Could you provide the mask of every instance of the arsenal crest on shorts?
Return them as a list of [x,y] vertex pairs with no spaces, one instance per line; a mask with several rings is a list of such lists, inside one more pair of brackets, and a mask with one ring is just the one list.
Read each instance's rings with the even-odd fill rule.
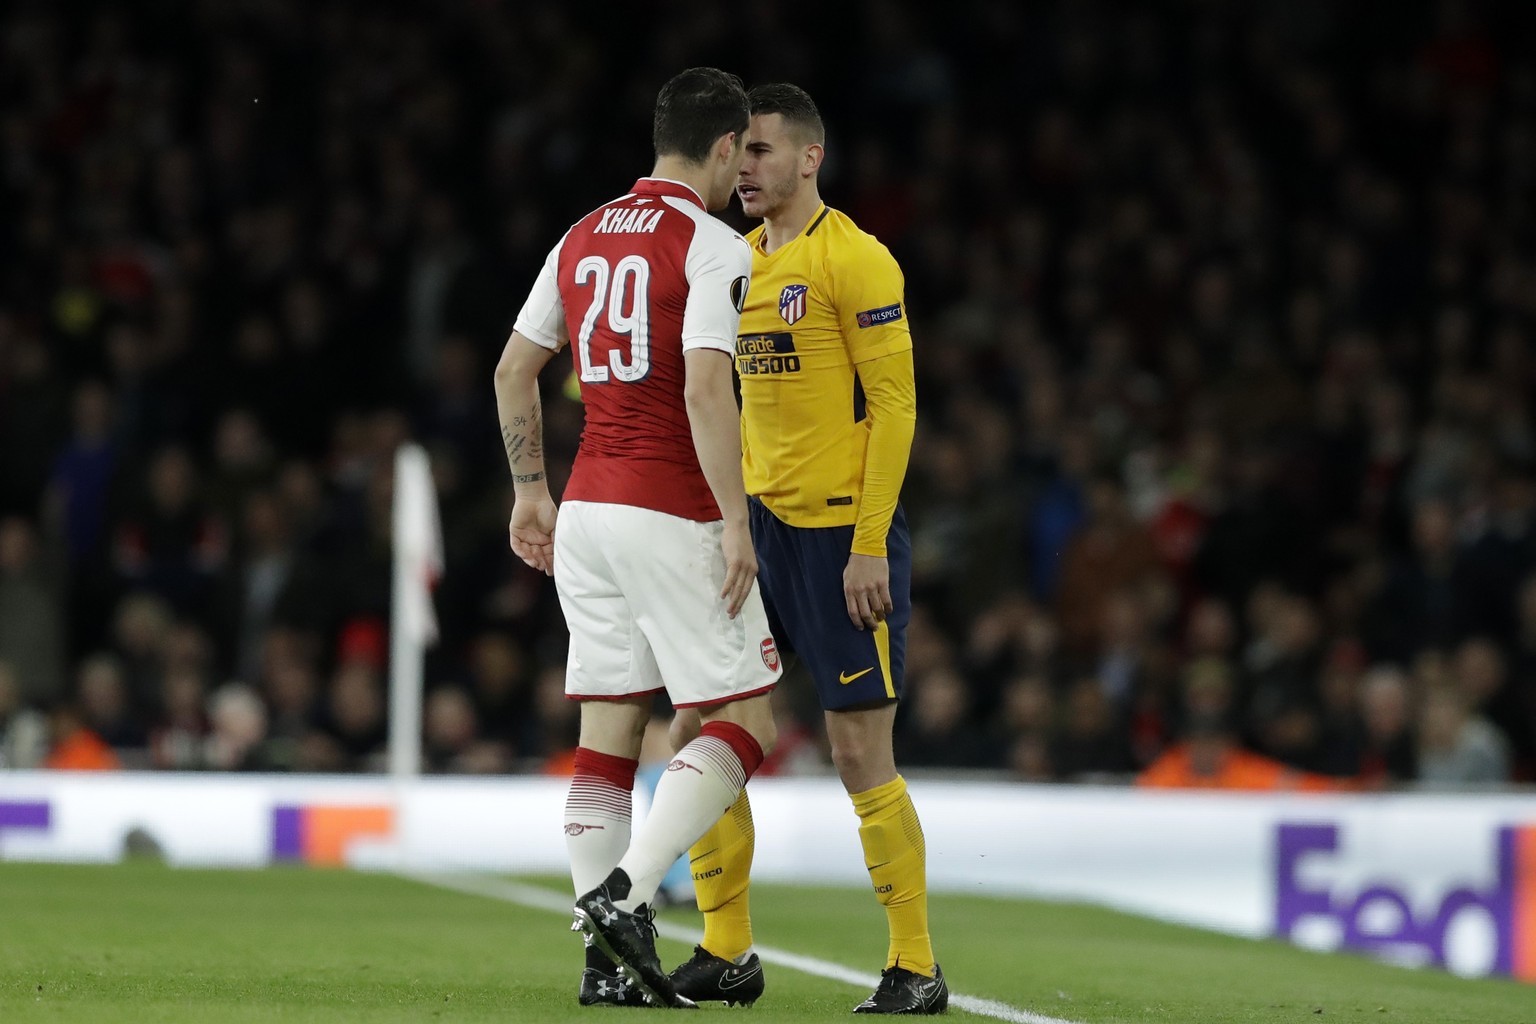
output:
[[806,314],[808,286],[803,284],[787,285],[782,290],[778,306],[781,317],[787,324],[793,325]]
[[777,671],[781,663],[775,642],[771,636],[761,641],[760,650],[763,662],[770,671]]

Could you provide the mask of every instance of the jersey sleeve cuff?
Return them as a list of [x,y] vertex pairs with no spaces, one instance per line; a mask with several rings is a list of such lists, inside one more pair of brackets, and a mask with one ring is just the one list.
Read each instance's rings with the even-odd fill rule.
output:
[[730,355],[735,355],[735,343],[734,339],[727,340],[696,337],[683,340],[681,348],[684,352],[700,349],[708,349],[720,351]]
[[517,322],[514,326],[514,330],[528,339],[535,344],[550,351],[558,352],[561,347],[559,340],[534,327],[522,322]]

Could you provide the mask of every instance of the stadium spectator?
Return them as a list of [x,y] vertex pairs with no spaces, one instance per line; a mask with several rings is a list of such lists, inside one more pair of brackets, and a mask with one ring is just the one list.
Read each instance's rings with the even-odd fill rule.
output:
[[539,749],[538,719],[535,713],[527,654],[515,641],[500,632],[486,631],[474,639],[469,654],[469,683],[484,738],[503,744],[510,757],[523,757]]
[[1447,684],[1459,694],[1470,715],[1484,720],[1511,754],[1528,747],[1532,730],[1536,723],[1528,719],[1509,674],[1507,656],[1503,647],[1487,636],[1472,636],[1448,653]]
[[1280,790],[1325,791],[1345,788],[1341,781],[1323,775],[1298,771],[1277,760],[1242,748],[1238,743],[1235,731],[1222,717],[1202,717],[1187,721],[1181,740],[1162,753],[1154,762],[1136,776],[1136,784],[1146,788],[1207,789],[1250,791],[1275,791]]
[[910,723],[903,731],[895,749],[900,762],[920,767],[945,766],[967,768],[995,766],[1001,759],[991,748],[987,736],[972,714],[971,691],[957,671],[946,669],[911,679]]
[[20,516],[0,517],[0,661],[7,664],[20,691],[19,697],[34,705],[47,703],[61,696],[64,688],[65,647],[62,566],[48,556],[33,525]]
[[[1508,644],[1515,638],[1518,591],[1522,582],[1536,567],[1536,479],[1509,459],[1501,461],[1483,493],[1470,495],[1462,529],[1462,570],[1466,578],[1467,620],[1475,625],[1475,630],[1501,644]],[[1525,448],[1523,440],[1513,446]],[[1496,423],[1487,424],[1498,431]]]
[[1413,730],[1413,697],[1407,673],[1392,664],[1372,666],[1361,682],[1359,693],[1361,730],[1347,768],[1370,786],[1410,782],[1419,776]]
[[203,767],[206,741],[209,731],[204,680],[194,667],[167,668],[159,697],[159,711],[150,728],[148,740],[149,766],[159,769],[199,769]]
[[54,706],[49,716],[50,746],[42,767],[51,769],[77,771],[93,771],[114,770],[122,767],[122,763],[109,745],[89,728],[83,715],[75,706],[67,702],[60,702]]
[[1196,603],[1189,609],[1185,629],[1183,654],[1186,658],[1192,661],[1205,657],[1223,659],[1230,658],[1235,652],[1238,635],[1231,608],[1224,602],[1215,598],[1206,598]]
[[1149,573],[1140,587],[1128,586],[1106,593],[1100,608],[1099,639],[1094,646],[1097,656],[1093,663],[1093,673],[1118,714],[1130,717],[1132,704],[1140,694],[1160,689],[1161,650],[1156,638],[1155,608],[1156,576]]
[[1522,580],[1516,599],[1516,633],[1511,653],[1506,683],[1516,715],[1525,725],[1524,729],[1512,730],[1509,737],[1514,747],[1516,777],[1526,781],[1536,780],[1536,573]]
[[139,715],[135,713],[121,663],[114,656],[104,654],[91,657],[82,662],[77,672],[76,692],[78,712],[86,728],[112,748],[120,759],[127,760],[147,746],[147,738]]
[[1032,380],[1027,399],[1026,414],[1041,420],[1031,424],[1034,444],[1018,454],[1037,481],[1037,491],[1027,509],[1032,593],[1038,600],[1049,601],[1058,593],[1062,560],[1069,542],[1087,515],[1087,494],[1094,456],[1092,438],[1086,425],[1079,422],[1057,430],[1046,416],[1057,417],[1062,401],[1060,379]]
[[293,770],[302,766],[307,753],[324,753],[313,749],[306,751],[305,742],[318,725],[322,699],[318,661],[307,638],[274,630],[269,635],[257,690],[264,703],[265,732],[262,757],[277,770]]
[[310,736],[316,753],[335,770],[379,772],[384,770],[387,734],[386,695],[377,667],[365,660],[352,659],[338,665],[330,681],[324,705],[319,714],[317,733]]
[[1118,477],[1100,476],[1089,484],[1087,494],[1087,515],[1081,530],[1069,541],[1062,565],[1058,599],[1064,647],[1081,657],[1101,649],[1104,639],[1105,607],[1111,596],[1125,588],[1136,588],[1157,570],[1156,547],[1147,528],[1134,520],[1126,503],[1124,485]]
[[1082,676],[1070,685],[1065,696],[1062,726],[1051,760],[1055,769],[1063,779],[1078,780],[1088,777],[1104,778],[1124,775],[1133,768],[1128,732],[1123,728],[1111,695],[1106,691],[1103,681],[1093,676]]
[[539,748],[531,753],[540,758],[539,767],[543,774],[569,776],[573,769],[572,763],[579,735],[579,714],[574,702],[566,698],[564,665],[550,665],[541,672],[535,681],[535,703],[541,743]]
[[1405,663],[1425,650],[1444,650],[1464,637],[1469,625],[1471,587],[1465,572],[1458,564],[1455,513],[1448,499],[1427,496],[1414,506],[1411,519],[1412,551],[1394,563],[1370,613],[1375,626],[1366,639],[1375,657]]
[[1317,681],[1321,670],[1321,625],[1314,605],[1298,596],[1276,590],[1269,595],[1273,606],[1260,614],[1261,624],[1254,642],[1246,653],[1246,731],[1255,750],[1295,766],[1316,770],[1322,761],[1321,730]]
[[49,752],[48,723],[44,715],[28,706],[23,700],[22,693],[15,674],[6,662],[0,660],[0,769],[23,770],[39,767]]
[[113,610],[111,623],[112,641],[110,651],[127,688],[130,713],[141,722],[146,722],[155,709],[156,699],[161,689],[169,640],[174,624],[173,614],[165,602],[149,593],[129,593],[121,599]]
[[989,732],[992,743],[1002,751],[1003,759],[1001,765],[1023,780],[1040,782],[1053,781],[1057,775],[1051,752],[1052,737],[1055,729],[1055,698],[1047,678],[1039,675],[1022,675],[1011,680],[1003,687],[1001,713],[991,720]]
[[87,380],[76,387],[73,398],[73,434],[61,449],[56,441],[53,446],[58,453],[53,468],[48,499],[52,522],[64,540],[73,563],[78,567],[100,553],[107,529],[108,491],[113,481],[119,457],[114,428],[113,392],[101,380]]
[[1364,647],[1358,641],[1346,639],[1335,642],[1325,655],[1317,686],[1318,743],[1318,769],[1327,775],[1340,776],[1354,775],[1361,770],[1360,754],[1364,739],[1360,710],[1362,702],[1361,694],[1367,663]]
[[321,585],[293,541],[284,502],[273,489],[251,492],[244,500],[233,557],[225,563],[212,589],[214,611],[203,616],[213,621],[236,677],[254,680],[259,672],[262,639],[273,623],[295,624],[313,621],[312,597]]
[[208,712],[210,727],[205,739],[202,764],[208,768],[221,771],[268,771],[282,766],[268,755],[267,709],[253,688],[237,682],[221,686],[209,699]]
[[37,516],[39,495],[43,494],[53,470],[53,461],[68,426],[68,378],[58,370],[55,358],[33,324],[20,322],[10,303],[0,306],[0,437],[6,440],[0,447],[0,516],[14,515]]
[[1452,689],[1436,686],[1425,695],[1420,712],[1418,762],[1418,778],[1427,786],[1445,788],[1484,786],[1508,782],[1509,755],[1507,741],[1486,719],[1470,713],[1466,696]]
[[511,760],[511,751],[505,745],[481,740],[478,717],[472,698],[463,688],[456,686],[443,686],[435,689],[427,696],[424,711],[424,739],[423,762],[428,771],[477,774],[493,773],[507,771]]

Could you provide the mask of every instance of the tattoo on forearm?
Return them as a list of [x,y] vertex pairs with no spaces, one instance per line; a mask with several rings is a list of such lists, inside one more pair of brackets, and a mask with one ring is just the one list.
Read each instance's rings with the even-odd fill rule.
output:
[[543,460],[544,455],[542,437],[542,417],[540,404],[534,404],[528,428],[528,434],[531,442],[528,449],[528,456],[533,459]]
[[518,465],[518,455],[522,450],[522,445],[528,444],[528,434],[513,433],[510,427],[501,427],[501,443],[507,452],[507,465]]
[[513,417],[509,424],[502,424],[501,432],[509,466],[513,470],[514,480],[519,483],[533,482],[544,478],[544,473],[518,474],[516,470],[525,457],[542,463],[543,456],[541,412],[539,406],[535,405],[530,415]]

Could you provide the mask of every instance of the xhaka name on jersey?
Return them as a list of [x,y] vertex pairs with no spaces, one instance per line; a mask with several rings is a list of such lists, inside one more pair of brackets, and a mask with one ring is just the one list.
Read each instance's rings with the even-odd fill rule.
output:
[[604,210],[603,214],[598,225],[593,228],[593,233],[654,233],[665,211],[660,208],[653,209],[616,207]]
[[738,336],[736,348],[738,374],[743,376],[762,374],[795,373],[801,370],[801,358],[796,354],[792,332],[775,332],[766,334],[742,335]]

